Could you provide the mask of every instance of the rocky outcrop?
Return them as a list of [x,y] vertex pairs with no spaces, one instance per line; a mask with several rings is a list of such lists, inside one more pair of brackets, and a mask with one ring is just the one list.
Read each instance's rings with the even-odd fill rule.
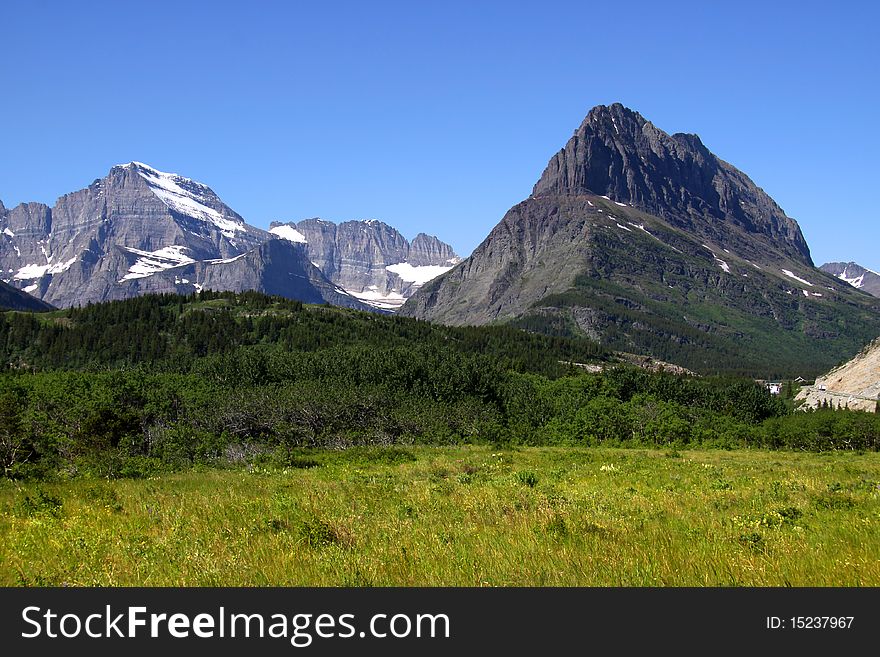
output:
[[191,291],[202,287],[219,290],[255,289],[297,299],[368,308],[357,300],[339,290],[310,263],[303,250],[276,243],[268,232],[250,226],[206,185],[175,174],[164,173],[138,162],[113,167],[105,178],[98,179],[85,189],[60,197],[53,208],[37,203],[22,204],[2,214],[0,261],[6,282],[57,306],[63,307],[123,298],[152,291]]
[[795,398],[803,402],[801,408],[806,409],[824,406],[876,412],[880,396],[880,339],[877,339],[850,361],[817,378],[814,385],[803,388]]
[[421,288],[401,309],[400,314],[455,325],[510,322],[533,331],[591,337],[616,350],[644,354],[701,372],[730,371],[767,376],[813,372],[849,356],[880,331],[880,304],[841,281],[814,268],[798,225],[742,173],[713,155],[694,135],[668,135],[621,105],[593,109],[568,144],[551,161],[529,198],[510,209],[469,258]]
[[320,219],[315,218],[297,222],[272,222],[270,232],[283,239],[303,244],[312,262],[334,283],[361,300],[378,308],[395,310],[424,283],[450,269],[459,259],[449,245],[432,236],[419,234],[411,243],[394,228],[378,220],[349,221],[338,224]]
[[852,286],[876,297],[880,297],[880,274],[871,270],[861,266],[854,262],[833,262],[824,264],[820,268],[820,269],[848,283]]

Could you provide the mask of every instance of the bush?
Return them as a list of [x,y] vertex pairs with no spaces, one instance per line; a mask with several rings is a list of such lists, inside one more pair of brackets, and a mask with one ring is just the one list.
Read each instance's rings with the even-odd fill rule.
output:
[[15,504],[13,510],[16,515],[27,517],[33,517],[41,515],[45,515],[53,517],[60,517],[63,504],[62,499],[51,494],[39,488],[33,495],[26,495],[18,500]]

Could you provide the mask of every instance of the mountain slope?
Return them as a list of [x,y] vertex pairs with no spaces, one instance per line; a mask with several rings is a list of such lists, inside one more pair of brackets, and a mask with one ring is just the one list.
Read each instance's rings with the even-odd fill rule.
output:
[[711,154],[694,135],[668,135],[622,105],[594,108],[564,149],[554,156],[529,198],[511,209],[470,257],[420,290],[400,309],[402,314],[450,324],[509,323],[550,334],[586,334],[617,350],[645,353],[698,371],[726,371],[761,375],[817,372],[851,355],[880,332],[880,305],[837,279],[814,268],[798,225],[744,174]]
[[29,311],[39,311],[52,310],[52,306],[40,300],[5,283],[0,282],[0,311],[10,310]]
[[853,262],[843,263],[842,261],[823,264],[820,269],[835,276],[840,279],[863,291],[876,297],[880,297],[880,274],[857,264]]
[[309,262],[301,248],[262,245],[274,240],[271,234],[250,226],[206,185],[175,174],[161,172],[141,163],[134,162],[113,167],[105,178],[94,181],[88,188],[60,197],[53,208],[37,203],[23,204],[2,213],[0,264],[10,283],[52,304],[62,307],[124,298],[149,291],[191,292],[206,287],[221,290],[241,290],[243,285],[262,285],[272,280],[272,293],[314,302],[328,301],[362,309],[367,307],[332,284]]
[[424,283],[448,270],[460,260],[451,247],[435,237],[421,233],[410,242],[394,228],[378,220],[349,221],[338,224],[315,218],[293,223],[272,222],[269,231],[280,238],[304,245],[310,259],[331,281],[362,301],[378,308],[393,310],[398,308]]
[[876,411],[880,397],[880,337],[851,360],[816,379],[815,384],[801,390],[796,399],[803,400],[805,408],[816,408],[824,404],[834,408],[843,407],[853,410]]

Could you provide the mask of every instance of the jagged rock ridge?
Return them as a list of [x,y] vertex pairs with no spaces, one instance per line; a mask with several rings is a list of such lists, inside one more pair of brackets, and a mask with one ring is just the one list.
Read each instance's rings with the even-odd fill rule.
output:
[[420,233],[410,242],[394,228],[378,220],[348,221],[338,224],[317,218],[296,222],[272,222],[269,231],[281,238],[304,245],[312,262],[334,283],[364,302],[386,310],[394,310],[400,307],[421,285],[452,268],[460,260],[451,247],[435,237]]

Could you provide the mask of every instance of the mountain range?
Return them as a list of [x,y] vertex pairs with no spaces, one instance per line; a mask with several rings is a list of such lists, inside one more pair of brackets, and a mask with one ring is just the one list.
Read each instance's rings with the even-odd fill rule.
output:
[[[388,309],[387,296],[400,303],[430,274],[439,274],[457,261],[452,249],[435,238],[419,235],[410,246],[394,229],[380,222],[346,222],[340,228],[334,251],[344,255],[344,264],[332,253],[324,254],[306,243],[305,238],[292,240],[277,228],[274,233],[250,226],[205,184],[137,162],[114,166],[106,177],[94,181],[89,187],[60,197],[52,208],[40,203],[25,203],[8,210],[0,203],[0,264],[6,283],[58,308],[126,298],[148,293],[191,293],[205,288],[221,291],[256,290],[312,303],[326,303],[364,310]],[[374,281],[376,295],[366,294],[359,280],[378,279],[374,270],[379,263],[401,273],[388,275],[388,281]],[[345,235],[361,237],[363,233],[373,236],[363,250],[345,242]],[[385,234],[399,236],[406,248],[382,241]],[[353,289],[363,301],[343,286],[355,281]],[[312,221],[328,229],[333,223]],[[329,265],[325,273],[317,263]],[[416,272],[407,278],[410,268]]]
[[297,222],[272,222],[269,232],[281,238],[303,244],[311,261],[334,283],[365,303],[389,310],[395,310],[423,284],[448,270],[460,260],[451,247],[435,237],[420,233],[410,242],[394,228],[377,220],[349,221],[338,224],[316,218]]
[[880,297],[880,274],[872,270],[861,266],[854,262],[832,262],[821,265],[820,269],[848,283],[854,287],[862,290],[876,297]]
[[5,272],[0,305],[25,308],[66,307],[161,292],[186,294],[201,290],[254,290],[309,302],[400,314],[452,325],[504,324],[553,336],[588,337],[622,353],[639,354],[702,373],[725,372],[764,376],[812,376],[850,357],[880,334],[880,299],[872,295],[878,275],[853,263],[832,263],[816,269],[799,225],[742,171],[714,155],[695,134],[668,134],[631,109],[617,104],[593,107],[567,143],[550,160],[528,197],[510,209],[469,258],[461,260],[449,245],[422,233],[410,241],[394,228],[377,220],[335,223],[316,218],[295,222],[273,222],[267,231],[251,226],[204,184],[136,162],[116,166],[86,188],[63,196],[52,207],[28,202],[7,210],[0,202],[0,268]]
[[636,112],[615,103],[593,108],[565,146],[553,156],[527,199],[511,208],[470,257],[417,291],[399,311],[405,315],[453,325],[507,323],[538,332],[562,335],[587,335],[621,351],[646,354],[701,372],[723,371],[767,375],[818,373],[854,353],[880,333],[880,301],[814,266],[799,225],[745,174],[713,154],[695,134],[667,134]]

